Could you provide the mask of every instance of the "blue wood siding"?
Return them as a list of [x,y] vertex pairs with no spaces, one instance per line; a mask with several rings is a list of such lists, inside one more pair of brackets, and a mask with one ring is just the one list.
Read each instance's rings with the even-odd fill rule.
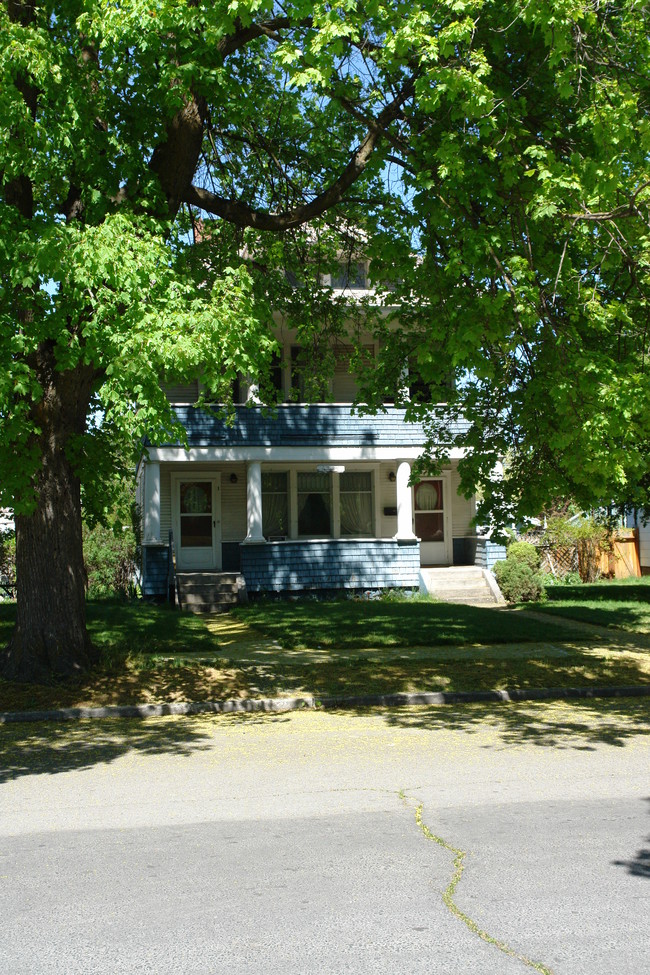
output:
[[475,564],[492,571],[496,562],[506,558],[506,546],[490,541],[492,540],[479,537],[476,541],[476,549]]
[[167,590],[169,555],[167,546],[143,546],[142,553],[142,594],[146,597],[155,597],[166,596]]
[[328,540],[251,544],[241,545],[241,566],[248,592],[280,591],[359,589],[417,588],[419,583],[420,555],[419,542],[403,544],[394,540],[337,540]]

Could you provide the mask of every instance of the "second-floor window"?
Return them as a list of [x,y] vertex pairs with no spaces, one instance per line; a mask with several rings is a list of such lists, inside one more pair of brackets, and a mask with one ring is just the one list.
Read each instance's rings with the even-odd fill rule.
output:
[[363,290],[367,288],[367,281],[366,268],[363,263],[352,263],[340,266],[338,271],[331,275],[331,286],[336,289],[340,289]]

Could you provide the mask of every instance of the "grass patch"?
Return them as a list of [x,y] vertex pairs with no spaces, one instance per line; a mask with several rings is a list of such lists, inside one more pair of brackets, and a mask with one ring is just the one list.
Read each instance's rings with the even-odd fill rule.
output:
[[539,604],[526,604],[526,609],[533,609],[555,618],[561,617],[607,628],[620,629],[633,633],[650,634],[650,578],[603,582],[573,586],[557,586],[548,588],[548,602]]
[[283,647],[297,649],[313,649],[335,647],[345,651],[366,648],[395,648],[460,645],[481,645],[549,641],[555,642],[575,638],[575,630],[563,625],[561,621],[550,621],[546,624],[523,618],[518,619],[499,610],[422,600],[388,601],[345,600],[325,602],[315,601],[278,602],[260,601],[234,610],[236,618],[259,629]]
[[[63,707],[314,694],[317,698],[426,690],[476,690],[568,686],[650,684],[650,656],[647,639],[617,635],[592,642],[576,637],[576,625],[549,618],[547,624],[515,613],[438,603],[346,602],[258,603],[223,616],[196,617],[145,604],[98,602],[88,604],[89,628],[94,640],[104,649],[103,661],[94,671],[74,681],[48,686],[29,686],[0,681],[0,711]],[[8,638],[16,608],[0,605],[0,638]]]

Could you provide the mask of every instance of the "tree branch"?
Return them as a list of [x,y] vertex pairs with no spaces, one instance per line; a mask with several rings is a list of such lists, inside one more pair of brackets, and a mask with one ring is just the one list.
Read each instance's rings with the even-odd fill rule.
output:
[[385,129],[401,115],[403,104],[414,94],[414,77],[410,77],[405,82],[395,99],[381,111],[377,117],[369,122],[369,130],[342,173],[332,184],[309,203],[301,205],[283,213],[273,213],[257,210],[241,202],[226,199],[200,187],[190,186],[183,198],[184,202],[198,207],[241,227],[253,227],[257,229],[279,231],[300,225],[318,216],[341,201],[347,189],[361,176],[376,147],[385,133]]

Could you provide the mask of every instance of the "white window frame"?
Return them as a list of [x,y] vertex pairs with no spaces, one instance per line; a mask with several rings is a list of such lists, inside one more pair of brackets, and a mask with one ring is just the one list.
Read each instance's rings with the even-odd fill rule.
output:
[[353,541],[379,537],[378,532],[381,521],[379,479],[381,466],[377,463],[369,464],[345,464],[345,472],[357,472],[370,473],[371,479],[373,523],[371,535],[341,535],[340,526],[340,474],[334,471],[329,472],[330,482],[330,493],[332,509],[331,514],[332,533],[328,535],[299,535],[298,530],[298,473],[314,473],[318,462],[290,466],[279,464],[263,464],[262,473],[288,473],[288,511],[289,533],[287,537],[288,541],[335,540]]

